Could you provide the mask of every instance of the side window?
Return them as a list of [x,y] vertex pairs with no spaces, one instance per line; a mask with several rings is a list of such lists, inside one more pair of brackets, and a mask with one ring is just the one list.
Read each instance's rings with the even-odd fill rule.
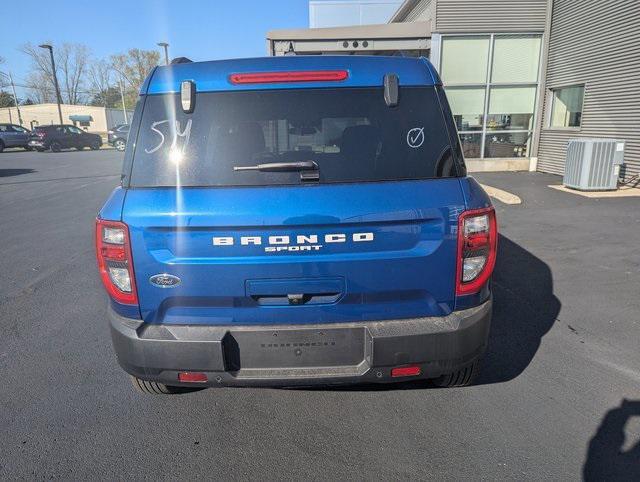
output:
[[16,125],[12,126],[15,131],[21,133],[26,133],[26,129],[20,126],[14,126]]
[[551,90],[552,98],[550,124],[551,127],[563,127],[576,128],[581,126],[581,122],[583,106],[584,92],[584,85],[578,85]]
[[10,132],[9,127],[10,126],[4,125],[0,125],[0,132],[4,133],[5,132]]
[[82,134],[83,131],[78,128],[74,126],[68,126],[67,129],[70,133],[77,134]]

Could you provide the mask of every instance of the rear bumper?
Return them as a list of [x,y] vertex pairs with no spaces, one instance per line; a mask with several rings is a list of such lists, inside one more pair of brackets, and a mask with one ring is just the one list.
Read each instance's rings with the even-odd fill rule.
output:
[[[403,381],[413,378],[433,378],[456,371],[481,357],[486,348],[492,312],[492,300],[480,306],[452,313],[448,316],[366,322],[306,325],[218,326],[184,325],[151,325],[117,315],[110,307],[109,314],[113,344],[120,364],[125,371],[142,379],[173,385],[194,386],[178,383],[178,373],[184,371],[206,372],[209,381],[202,386],[278,386]],[[421,375],[417,377],[391,378],[391,368],[408,364],[421,366]]]

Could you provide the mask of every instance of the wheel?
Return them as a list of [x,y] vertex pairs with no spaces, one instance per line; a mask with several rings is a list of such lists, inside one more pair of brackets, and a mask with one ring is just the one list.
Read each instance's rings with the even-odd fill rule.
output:
[[480,372],[480,360],[476,360],[475,362],[453,373],[444,375],[432,381],[436,386],[446,388],[470,386],[474,382]]
[[51,152],[60,152],[61,148],[61,146],[59,142],[55,141],[50,144],[50,148]]
[[114,148],[119,151],[124,151],[126,146],[126,145],[125,141],[121,139],[117,139],[114,143]]
[[153,382],[140,379],[130,374],[130,379],[133,386],[138,392],[156,395],[167,395],[193,392],[201,390],[205,387],[192,387],[194,388],[176,386],[172,386],[157,382]]
[[25,151],[32,151],[33,149],[32,147],[28,146],[24,146]]
[[90,145],[90,149],[92,150],[96,150],[100,149],[100,144],[98,142],[94,142],[94,143]]
[[37,148],[35,149],[39,152],[43,152],[46,150],[43,148]]
[[0,154],[4,149],[4,144],[1,140],[0,143]]

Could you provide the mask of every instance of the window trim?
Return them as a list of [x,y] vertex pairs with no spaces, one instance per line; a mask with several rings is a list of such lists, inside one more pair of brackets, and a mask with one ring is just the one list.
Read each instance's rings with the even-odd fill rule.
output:
[[[582,130],[582,116],[585,110],[585,102],[587,91],[587,82],[583,82],[581,83],[570,83],[548,88],[549,101],[548,103],[549,107],[546,116],[544,130],[549,131],[561,131],[578,132]],[[581,114],[580,125],[576,126],[552,126],[553,110],[556,100],[555,92],[564,89],[571,88],[574,87],[582,87],[583,89]]]

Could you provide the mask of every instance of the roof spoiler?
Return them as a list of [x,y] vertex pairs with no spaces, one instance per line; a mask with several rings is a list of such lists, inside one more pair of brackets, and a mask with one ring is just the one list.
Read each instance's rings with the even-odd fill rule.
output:
[[194,62],[190,59],[185,57],[176,57],[178,58],[174,58],[170,63],[170,65],[181,64],[186,63],[190,63]]

